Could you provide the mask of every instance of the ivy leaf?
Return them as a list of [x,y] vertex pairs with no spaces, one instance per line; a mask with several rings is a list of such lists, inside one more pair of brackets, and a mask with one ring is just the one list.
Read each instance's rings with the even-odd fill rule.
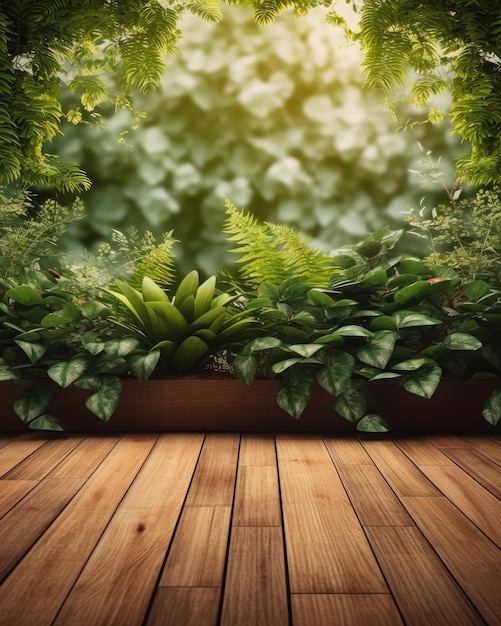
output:
[[362,362],[379,368],[384,369],[392,355],[396,341],[398,337],[398,333],[390,330],[381,330],[376,332],[369,341],[368,345],[363,347],[357,352],[357,356]]
[[111,376],[107,376],[102,379],[100,389],[94,394],[88,397],[86,401],[86,405],[88,409],[102,420],[106,422],[110,419],[118,404],[120,397],[122,385],[120,378]]
[[477,350],[482,347],[482,343],[477,338],[472,335],[465,333],[459,332],[455,332],[450,334],[445,338],[444,343],[447,348],[451,350]]
[[336,335],[356,337],[372,337],[374,333],[367,329],[363,327],[356,325],[347,325],[339,328],[334,331]]
[[367,407],[368,395],[367,387],[363,381],[350,381],[348,387],[339,395],[334,404],[334,408],[339,415],[348,420],[354,422],[360,419],[365,413]]
[[305,358],[309,358],[319,351],[323,346],[319,344],[292,344],[288,346],[288,349]]
[[35,430],[59,431],[63,431],[65,430],[61,422],[56,418],[52,416],[48,415],[41,415],[29,423],[29,428]]
[[23,341],[19,340],[15,340],[15,342],[23,351],[27,356],[31,363],[36,363],[45,353],[47,349],[46,345],[41,344]]
[[309,401],[314,380],[313,374],[307,369],[302,368],[298,368],[289,372],[286,378],[282,381],[277,393],[277,402],[280,407],[293,417],[297,419],[301,416]]
[[423,314],[410,311],[398,311],[392,316],[398,328],[405,328],[441,324],[440,320],[435,319],[429,316]]
[[67,387],[75,381],[86,371],[88,364],[88,360],[80,356],[76,356],[68,361],[63,362],[59,362],[50,367],[47,372],[50,378],[63,388]]
[[105,342],[104,349],[107,355],[111,357],[123,357],[128,355],[133,350],[139,346],[139,342],[136,338],[132,337],[123,337],[123,338],[111,340]]
[[130,358],[130,371],[135,377],[142,381],[148,380],[158,363],[160,356],[160,350],[156,350],[145,354],[135,355]]
[[341,353],[332,359],[331,357],[327,366],[317,372],[316,377],[317,382],[327,391],[334,396],[338,396],[345,388],[353,372],[355,365],[355,359],[348,353]]
[[303,358],[299,357],[295,357],[297,358],[292,358],[284,360],[274,363],[272,367],[272,371],[279,374],[296,364],[303,362]]
[[403,383],[403,387],[408,391],[417,395],[428,399],[432,397],[441,380],[442,372],[441,368],[437,366],[422,366],[413,372],[413,374],[406,377]]
[[44,389],[39,389],[31,390],[25,395],[20,396],[14,401],[13,406],[15,413],[23,422],[28,423],[34,419],[42,415],[49,405],[54,394],[52,390],[46,388]]
[[492,425],[496,426],[501,418],[501,389],[496,389],[487,400],[484,404],[482,413],[484,418]]
[[391,430],[391,427],[386,420],[385,420],[380,416],[376,414],[367,414],[358,421],[357,426],[357,430],[361,432],[387,432]]
[[248,385],[252,382],[257,371],[258,363],[258,359],[252,354],[244,354],[243,352],[235,358],[232,363],[233,370],[240,381]]

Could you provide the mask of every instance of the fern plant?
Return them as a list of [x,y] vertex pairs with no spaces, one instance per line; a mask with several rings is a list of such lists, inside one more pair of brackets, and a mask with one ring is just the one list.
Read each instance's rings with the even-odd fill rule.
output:
[[308,241],[301,234],[282,224],[260,223],[252,214],[246,214],[235,207],[230,201],[226,199],[226,211],[227,217],[223,231],[228,235],[228,240],[236,242],[238,246],[231,251],[238,254],[239,272],[241,278],[251,289],[255,289],[264,281],[279,285],[288,278],[295,276],[300,277],[308,283],[314,283],[318,285],[327,285],[329,278],[336,268],[332,258],[326,254],[310,246]]

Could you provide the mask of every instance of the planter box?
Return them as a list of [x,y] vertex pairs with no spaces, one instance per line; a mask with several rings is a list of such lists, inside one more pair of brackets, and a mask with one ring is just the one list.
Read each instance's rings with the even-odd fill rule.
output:
[[[105,423],[86,409],[84,401],[90,392],[75,388],[61,390],[48,411],[60,419],[70,432],[151,431],[320,432],[354,432],[354,425],[336,414],[332,408],[333,398],[319,386],[315,386],[309,405],[299,420],[295,420],[278,407],[275,399],[278,381],[256,380],[249,387],[237,380],[210,378],[205,379],[182,378],[165,380],[152,380],[145,383],[135,380],[124,380],[119,406],[109,422]],[[497,431],[481,416],[482,405],[494,389],[501,386],[501,380],[479,380],[463,382],[442,381],[432,399],[426,400],[397,388],[393,381],[380,381],[370,384],[371,394],[370,412],[381,414],[391,425],[394,432],[439,432],[456,433]],[[14,395],[9,383],[0,383],[0,432],[22,432],[27,428],[14,413],[12,407]]]

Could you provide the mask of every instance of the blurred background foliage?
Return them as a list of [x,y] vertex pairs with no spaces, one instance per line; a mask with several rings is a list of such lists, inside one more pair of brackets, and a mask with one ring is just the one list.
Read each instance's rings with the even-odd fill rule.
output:
[[[299,20],[286,10],[266,29],[255,24],[251,9],[241,7],[226,8],[222,23],[208,23],[190,14],[183,19],[179,56],[169,61],[162,89],[135,100],[136,109],[146,112],[146,118],[136,125],[133,112],[104,110],[98,127],[65,124],[61,135],[50,148],[64,160],[77,161],[92,180],[92,188],[82,196],[87,215],[71,226],[64,242],[74,251],[93,250],[116,229],[124,230],[129,226],[151,231],[159,238],[173,228],[175,237],[183,243],[175,248],[177,263],[184,272],[196,267],[210,275],[230,262],[222,229],[224,218],[224,195],[239,207],[247,207],[258,218],[287,224],[311,236],[313,243],[327,251],[356,239],[383,225],[402,226],[409,208],[417,205],[424,193],[422,181],[408,172],[422,167],[420,145],[441,159],[442,175],[452,184],[455,178],[454,160],[462,150],[446,122],[414,124],[405,132],[394,132],[409,119],[426,121],[427,110],[399,109],[397,123],[375,93],[363,88],[362,55],[355,46],[345,46],[343,35],[325,22],[325,12],[319,8]],[[430,207],[443,199],[443,189],[431,186],[425,190]],[[63,102],[65,111],[79,106],[68,91]],[[438,108],[448,109],[442,95]]]

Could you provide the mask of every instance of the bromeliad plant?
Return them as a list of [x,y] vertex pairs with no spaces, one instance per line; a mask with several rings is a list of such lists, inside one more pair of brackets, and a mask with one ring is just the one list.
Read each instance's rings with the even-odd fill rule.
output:
[[[476,376],[499,376],[501,372],[501,294],[479,280],[463,286],[453,271],[436,267],[415,259],[392,255],[392,250],[400,235],[382,229],[357,246],[343,250],[333,257],[340,269],[332,275],[327,288],[313,287],[300,277],[289,278],[277,286],[267,281],[258,288],[258,296],[247,305],[261,322],[261,335],[248,343],[232,363],[238,378],[248,384],[260,373],[281,377],[277,398],[278,405],[294,417],[299,418],[307,404],[315,381],[335,397],[334,408],[339,415],[355,423],[360,431],[384,431],[391,428],[382,416],[369,412],[369,381],[393,377],[409,392],[427,398],[432,396],[443,376],[464,377],[475,360]],[[495,425],[501,417],[501,390],[496,390],[484,407],[484,417]]]
[[114,319],[115,323],[137,338],[142,347],[153,355],[158,354],[161,366],[169,373],[182,374],[192,371],[211,355],[234,348],[245,336],[253,321],[252,317],[242,308],[238,309],[233,306],[234,297],[226,293],[216,293],[216,276],[211,276],[200,285],[199,273],[195,269],[184,277],[171,300],[164,289],[147,276],[143,277],[140,292],[125,281],[116,281],[116,289],[108,292],[122,304],[121,311],[123,319]]

